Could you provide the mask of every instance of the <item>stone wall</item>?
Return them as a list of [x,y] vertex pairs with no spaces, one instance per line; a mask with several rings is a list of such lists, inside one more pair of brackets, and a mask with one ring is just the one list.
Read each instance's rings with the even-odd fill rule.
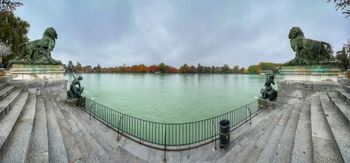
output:
[[24,89],[33,88],[37,88],[36,92],[38,95],[47,96],[56,96],[56,98],[61,100],[66,99],[67,85],[67,80],[30,80],[22,81],[24,80],[20,81],[10,81],[9,84],[14,86],[23,88]]
[[284,80],[280,80],[282,81],[277,81],[278,87],[278,103],[281,104],[287,104],[285,103],[291,104],[299,101],[306,98],[311,97],[311,95],[317,92],[331,91],[335,91],[339,86],[339,84],[335,82],[331,81],[298,81]]

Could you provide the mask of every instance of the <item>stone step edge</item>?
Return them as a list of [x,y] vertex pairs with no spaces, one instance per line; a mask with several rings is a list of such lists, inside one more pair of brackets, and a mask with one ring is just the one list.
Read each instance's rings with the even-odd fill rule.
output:
[[[328,104],[328,105],[332,105],[332,104],[331,97],[326,93],[320,93],[320,96],[322,108],[324,115],[326,118],[328,126],[331,132],[331,134],[335,142],[337,151],[338,153],[342,158],[342,160],[349,162],[350,160],[344,160],[343,156],[345,156],[342,154],[348,154],[343,152],[342,153],[341,147],[339,145],[339,141],[338,137],[337,137],[334,135],[335,129],[331,127],[330,120],[329,116],[326,115],[325,107],[327,107],[326,102],[326,101],[321,99],[321,95],[323,98],[327,98]],[[339,109],[338,111],[335,107],[337,107],[333,105],[334,106],[330,106],[335,108],[332,109],[335,109],[336,114],[340,115],[340,117],[342,113],[339,113]]]
[[[25,136],[26,143],[24,144],[23,148],[25,149],[24,153],[21,153],[23,155],[18,155],[19,153],[16,153],[16,155],[13,154],[13,152],[9,154],[9,157],[15,157],[14,160],[10,158],[8,158],[9,160],[3,162],[10,162],[11,159],[13,161],[19,161],[23,162],[28,159],[27,158],[29,150],[31,137],[32,137],[33,126],[35,119],[36,110],[35,106],[36,100],[35,102],[36,96],[33,94],[29,94],[24,105],[23,111],[21,113],[18,120],[22,123],[17,123],[14,127],[14,131],[11,137],[9,142],[13,141],[14,144],[11,145],[13,145],[17,144],[19,142],[18,137],[13,137],[13,134],[17,134],[21,133],[21,136]],[[29,125],[30,131],[24,131],[18,129],[20,129],[28,125]],[[23,133],[27,132],[28,135],[24,135]],[[11,149],[10,145],[7,147]],[[15,142],[14,140],[18,139]],[[33,105],[34,103],[34,107],[33,109]],[[5,159],[7,159],[6,158],[2,158]],[[23,138],[25,137],[20,137]],[[9,152],[11,151],[6,151]]]
[[[271,162],[273,158],[275,152],[276,152],[278,146],[279,145],[274,143],[275,141],[279,142],[279,138],[280,139],[283,132],[292,113],[294,106],[288,105],[287,106],[286,104],[287,109],[281,119],[280,120],[277,124],[274,130],[273,130],[267,143],[270,146],[265,146],[258,159],[258,162]],[[272,137],[273,135],[277,136],[278,141]],[[273,152],[268,150],[268,148],[272,148]],[[278,129],[281,129],[281,131],[278,131]],[[285,107],[282,108],[284,108],[286,109]],[[270,155],[267,155],[268,154]],[[265,160],[266,159],[268,160]]]
[[[12,136],[14,130],[14,126],[16,126],[19,118],[23,111],[24,105],[21,108],[21,109],[17,116],[15,117],[15,121],[12,125],[10,132],[6,135],[5,136],[3,139],[4,140],[0,142],[0,159],[3,154],[5,152],[3,151],[5,146],[7,145],[9,138],[10,137]],[[28,94],[24,93],[20,95],[17,96],[26,96],[22,98],[26,98],[25,104],[26,103],[27,103],[28,98]]]

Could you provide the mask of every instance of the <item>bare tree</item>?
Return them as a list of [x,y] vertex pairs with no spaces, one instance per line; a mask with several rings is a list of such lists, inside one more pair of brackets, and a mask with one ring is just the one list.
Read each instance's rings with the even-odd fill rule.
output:
[[11,11],[9,12],[16,10],[16,8],[24,4],[21,3],[16,1],[8,0],[0,0],[0,12],[2,12]]
[[12,53],[11,48],[12,47],[8,46],[2,42],[0,42],[0,68],[3,68],[4,66],[3,61],[2,63],[2,58],[7,56],[11,54]]
[[333,2],[335,3],[336,11],[340,10],[344,11],[342,13],[346,15],[346,17],[349,17],[350,15],[350,0],[328,0],[328,2]]

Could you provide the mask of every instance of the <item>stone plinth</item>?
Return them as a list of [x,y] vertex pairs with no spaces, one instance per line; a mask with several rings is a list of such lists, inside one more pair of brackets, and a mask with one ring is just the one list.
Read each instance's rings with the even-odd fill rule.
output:
[[34,88],[36,89],[36,93],[37,95],[46,96],[52,96],[60,100],[66,99],[67,95],[67,80],[44,80],[40,79],[42,80],[18,80],[10,81],[9,84],[14,86],[19,87],[25,90],[28,89]]
[[259,98],[258,101],[258,108],[261,109],[272,108],[276,108],[277,106],[277,101],[271,101],[267,99],[265,99]]
[[282,77],[283,80],[304,81],[337,81],[337,77],[341,74],[341,70],[338,65],[334,64],[327,64],[323,65],[312,65],[292,66],[282,66],[279,72]]
[[11,67],[10,72],[13,79],[14,80],[64,80],[64,69],[63,65],[41,65],[21,64],[13,64]]
[[277,81],[278,87],[277,92],[278,90],[278,96],[277,100],[279,104],[291,104],[295,103],[312,96],[314,94],[318,92],[331,92],[336,91],[337,88],[339,88],[339,84],[337,82],[331,81],[299,81],[287,80],[283,80],[281,81]]

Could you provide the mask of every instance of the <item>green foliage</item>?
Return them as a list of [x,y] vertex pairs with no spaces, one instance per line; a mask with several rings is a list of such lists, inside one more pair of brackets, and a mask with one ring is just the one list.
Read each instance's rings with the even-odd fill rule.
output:
[[267,62],[260,62],[259,65],[261,70],[270,70],[274,71],[278,68],[277,67],[275,63]]
[[341,51],[336,52],[336,59],[340,61],[341,61],[342,65],[342,68],[345,70],[349,68],[350,68],[350,42],[349,42],[345,44],[344,45]]
[[164,73],[168,72],[169,66],[163,63],[160,63],[159,66],[160,72]]
[[263,72],[264,73],[271,72],[271,71],[275,73],[276,73],[278,69],[281,64],[279,64],[268,62],[260,62],[260,63],[256,65],[252,65],[248,67],[248,73],[253,74],[258,74]]
[[252,65],[248,67],[248,73],[251,74],[258,74],[259,73],[258,66],[259,65]]
[[28,41],[28,39],[27,34],[30,26],[29,23],[16,16],[11,12],[1,12],[0,15],[0,41],[11,47],[11,52],[12,50],[13,54],[3,58],[3,62],[6,66],[8,62],[8,61],[15,58],[17,56],[18,56],[20,50],[19,46],[24,43]]
[[230,67],[226,64],[224,64],[222,68],[222,72],[225,73],[229,73],[230,71]]

